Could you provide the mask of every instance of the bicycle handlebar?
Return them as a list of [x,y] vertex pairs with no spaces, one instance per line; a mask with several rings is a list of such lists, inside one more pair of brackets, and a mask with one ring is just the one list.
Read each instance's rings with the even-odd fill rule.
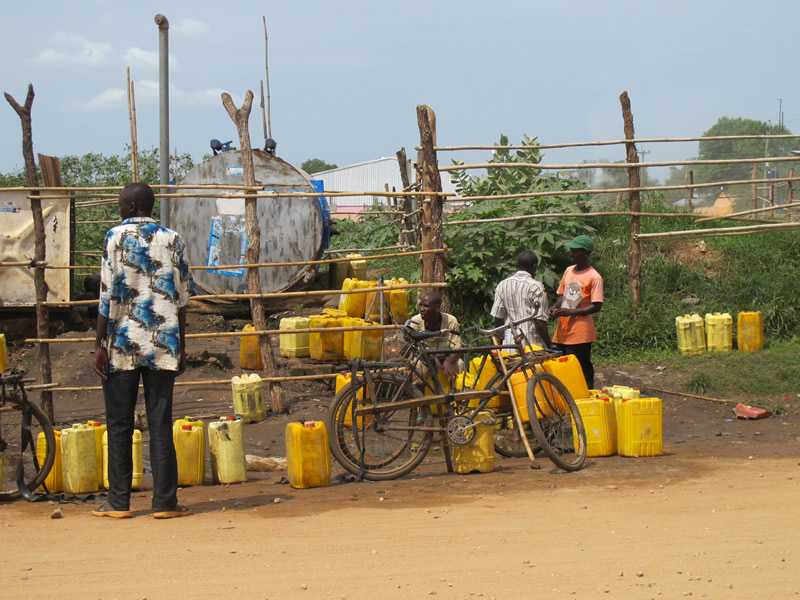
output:
[[451,329],[442,329],[437,331],[431,330],[416,330],[410,327],[411,319],[407,320],[403,329],[405,338],[410,341],[420,341],[437,337],[443,334],[454,334],[460,336],[467,333],[477,333],[484,336],[494,336],[507,330],[518,326],[535,318],[535,313],[523,318],[494,328],[486,329],[482,329],[476,326],[471,326],[459,331]]

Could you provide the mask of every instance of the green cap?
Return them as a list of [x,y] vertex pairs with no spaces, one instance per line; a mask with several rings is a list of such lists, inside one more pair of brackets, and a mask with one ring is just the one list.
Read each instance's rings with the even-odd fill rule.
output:
[[570,249],[583,249],[589,252],[592,252],[594,248],[594,243],[592,239],[588,236],[584,235],[579,235],[565,245]]

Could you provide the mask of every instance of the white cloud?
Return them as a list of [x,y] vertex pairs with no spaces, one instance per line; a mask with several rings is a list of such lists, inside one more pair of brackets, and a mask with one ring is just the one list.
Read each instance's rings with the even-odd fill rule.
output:
[[[159,69],[159,53],[154,51],[149,51],[136,47],[131,47],[121,57],[125,64],[132,67],[142,67],[150,69]],[[177,59],[170,52],[169,59],[169,67],[171,71],[177,70],[179,67]]]
[[[170,83],[170,103],[173,108],[178,106],[193,107],[222,107],[221,95],[225,90],[219,88],[185,91]],[[76,109],[91,111],[111,109],[127,106],[127,94],[123,88],[107,88],[98,95],[87,101],[77,101],[72,103]],[[159,101],[159,82],[152,80],[134,81],[135,101],[137,106],[148,105],[156,105]],[[237,107],[243,102],[243,95],[231,95]]]
[[31,62],[40,66],[51,67],[77,66],[90,67],[97,67],[105,65],[109,62],[109,55],[111,51],[111,45],[103,42],[94,42],[81,36],[57,32],[51,37],[49,46],[41,51]]
[[98,95],[87,102],[79,102],[75,103],[76,107],[91,111],[103,110],[115,108],[126,105],[127,97],[125,90],[118,88],[107,88]]
[[189,17],[185,17],[176,26],[171,26],[171,30],[178,35],[193,36],[198,36],[207,34],[210,30],[210,26],[206,23]]

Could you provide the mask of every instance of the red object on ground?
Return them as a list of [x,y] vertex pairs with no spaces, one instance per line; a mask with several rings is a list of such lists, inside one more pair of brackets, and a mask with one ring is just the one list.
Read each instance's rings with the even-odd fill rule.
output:
[[737,418],[744,419],[758,419],[767,417],[771,414],[769,411],[741,403],[734,407],[733,411]]

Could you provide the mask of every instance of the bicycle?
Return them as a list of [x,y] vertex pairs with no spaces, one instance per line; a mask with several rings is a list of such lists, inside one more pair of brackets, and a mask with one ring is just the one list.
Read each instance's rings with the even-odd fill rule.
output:
[[[40,487],[49,473],[55,460],[56,450],[56,440],[52,425],[41,408],[28,400],[21,371],[5,370],[0,377],[0,500],[13,500],[22,495],[30,499],[33,491]],[[40,434],[44,434],[45,454],[41,464],[37,456],[37,441]]]
[[[541,449],[561,470],[574,471],[583,467],[586,456],[586,437],[582,419],[574,400],[562,382],[544,370],[542,362],[561,355],[557,352],[538,351],[528,348],[519,326],[533,316],[492,329],[468,328],[463,331],[413,331],[406,325],[404,336],[409,343],[410,359],[398,361],[371,362],[353,361],[351,365],[353,376],[334,398],[326,417],[330,448],[335,458],[347,471],[369,480],[385,480],[397,478],[414,470],[427,455],[436,433],[447,444],[461,446],[469,444],[474,438],[478,413],[489,412],[494,426],[499,415],[505,423],[509,415],[486,410],[487,404],[501,393],[512,376],[520,369],[527,379],[526,405],[530,419],[530,430]],[[488,362],[500,367],[484,389],[472,389],[466,376],[458,377],[449,391],[445,390],[438,376],[435,355],[453,353],[464,354],[479,353],[487,357],[481,359],[473,380],[478,381]],[[430,350],[422,342],[445,333],[463,334],[472,333],[486,337],[495,336],[510,328],[514,336],[515,344],[466,345],[458,349]]]

